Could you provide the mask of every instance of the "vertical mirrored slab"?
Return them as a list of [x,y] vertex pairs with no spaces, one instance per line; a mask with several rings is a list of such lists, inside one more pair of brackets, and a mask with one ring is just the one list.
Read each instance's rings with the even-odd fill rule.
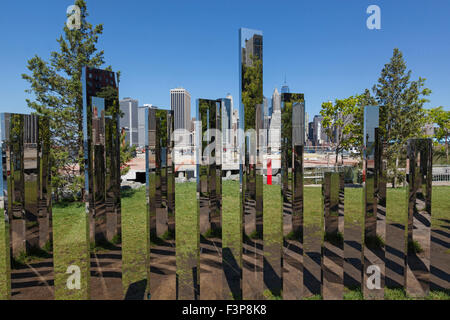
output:
[[[386,276],[385,282],[386,288],[393,289],[404,289],[406,284],[405,281],[406,272],[405,268],[406,256],[406,240],[407,208],[407,185],[403,184],[393,185],[391,180],[386,190],[386,258],[385,262]],[[406,168],[406,157],[402,157],[399,162],[399,168]],[[400,147],[400,154],[406,155],[407,149],[405,144]],[[386,170],[386,160],[383,158],[383,169]],[[384,141],[383,153],[385,153],[386,145]]]
[[263,243],[262,239],[263,233],[263,170],[262,153],[259,133],[263,126],[263,39],[262,32],[248,29],[240,29],[239,35],[240,95],[240,113],[239,117],[241,133],[240,143],[242,144],[241,151],[242,160],[240,165],[241,171],[241,205],[243,218],[243,258],[242,283],[243,299],[263,299]]
[[94,69],[85,67],[83,71],[83,88],[85,142],[85,166],[86,174],[85,179],[87,187],[85,191],[85,198],[88,217],[88,230],[90,253],[90,298],[95,299],[123,299],[122,272],[122,253],[121,234],[120,193],[118,189],[120,164],[119,133],[119,121],[120,109],[118,99],[118,88],[115,73],[106,70]]
[[407,258],[406,287],[407,293],[413,296],[425,296],[429,294],[430,271],[431,211],[432,187],[432,139],[409,139],[407,147],[407,174],[409,188],[408,189],[408,213],[407,236]]
[[10,164],[6,160],[10,158],[7,155],[9,150],[6,136],[5,117],[5,113],[0,113],[0,162],[1,160],[0,175],[0,242],[0,300],[11,299],[11,277],[10,244],[10,223],[7,209],[8,207],[8,190],[9,182],[8,172]]
[[241,281],[242,265],[241,261],[242,241],[242,217],[240,209],[240,200],[239,165],[240,157],[238,136],[239,128],[239,117],[236,109],[233,109],[232,99],[226,98],[221,99],[222,108],[222,163],[223,177],[215,176],[219,179],[223,180],[221,187],[222,237],[222,299],[242,299]]
[[147,177],[147,194],[150,235],[150,260],[149,279],[150,299],[157,300],[171,299],[175,300],[177,296],[176,291],[176,267],[175,244],[175,191],[173,155],[173,112],[155,107],[148,110],[146,119],[147,123],[147,159],[146,163]]
[[[303,94],[283,93],[281,100],[282,104],[281,127],[281,170],[282,218],[283,246],[282,266],[283,270],[282,279],[283,300],[297,300],[302,298],[303,286],[303,230],[304,226],[303,221],[303,158],[304,146],[305,103]],[[269,246],[266,242],[265,247]]]
[[[449,187],[436,185],[437,186],[433,186],[432,195],[433,212],[431,225],[430,262],[430,291],[441,291],[450,290],[450,274],[449,270],[450,260],[450,256],[449,252],[450,248],[450,219],[449,215],[450,209],[450,201],[443,202],[441,199],[446,199],[449,192]],[[436,177],[446,169],[438,168],[433,169],[434,180],[438,180]],[[433,159],[436,157],[434,154]]]
[[221,206],[221,188],[222,182],[221,159],[221,142],[222,138],[221,131],[222,102],[218,100],[197,99],[197,117],[200,130],[198,136],[200,149],[197,167],[198,174],[197,179],[198,212],[199,216],[200,248],[200,298],[203,300],[222,299],[222,291],[221,282],[217,283],[216,279],[222,278],[222,262],[221,257],[222,246],[221,233],[222,229]]
[[9,297],[13,299],[40,300],[54,299],[54,284],[52,237],[50,213],[50,195],[49,184],[50,180],[48,156],[49,148],[49,128],[47,119],[35,115],[1,114],[1,134],[3,142],[2,155],[2,178],[3,204],[5,221],[2,235],[5,257],[4,261],[5,275],[3,281],[5,297]]
[[343,298],[343,269],[344,249],[343,236],[344,204],[343,200],[344,194],[344,172],[325,172],[324,181],[324,239],[322,253],[322,298],[328,300],[338,300]]
[[357,165],[346,170],[344,196],[344,247],[344,285],[345,289],[344,294],[348,293],[349,291],[361,293],[362,287],[362,248],[364,224],[363,214],[363,193],[362,170],[361,165]]
[[316,185],[306,185],[304,188],[304,225],[303,248],[303,297],[312,299],[321,298],[322,261],[323,231],[324,226],[323,185],[324,181],[323,178],[315,178]]
[[378,202],[379,198],[379,187],[381,163],[381,138],[378,132],[379,120],[379,106],[365,106],[364,111],[364,161],[363,159],[365,181],[364,186],[364,245],[363,250],[364,254],[363,275],[364,282],[363,293],[366,299],[384,299],[384,278],[385,272],[384,268],[385,250],[385,213],[379,212]]
[[[146,107],[139,111],[139,115],[145,124],[144,127],[144,150],[140,150],[136,153],[136,157],[130,164],[130,169],[135,168],[134,164],[145,160],[145,172],[142,172],[142,166],[136,174],[135,180],[129,181],[125,180],[128,170],[124,169],[122,180],[122,184],[118,183],[121,192],[120,203],[120,211],[121,215],[117,222],[113,220],[122,239],[122,280],[125,300],[142,300],[150,298],[149,278],[150,266],[150,212],[148,199],[149,185],[148,181],[154,177],[155,158],[153,153],[148,149],[148,139],[154,141],[154,136],[155,132],[154,127],[155,116],[153,115],[153,124],[148,123],[148,113],[154,111]],[[111,196],[118,189],[111,185],[110,190]],[[152,138],[145,134],[151,128]],[[111,206],[110,213],[117,207]],[[114,126],[110,126],[110,130],[115,130]],[[116,179],[112,176],[111,182]],[[153,175],[148,175],[150,171]],[[120,179],[120,171],[118,176]],[[120,226],[118,222],[122,222]]]

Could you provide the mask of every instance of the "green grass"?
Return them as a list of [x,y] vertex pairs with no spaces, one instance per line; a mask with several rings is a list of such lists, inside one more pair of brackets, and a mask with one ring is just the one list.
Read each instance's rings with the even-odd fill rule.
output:
[[[66,202],[53,205],[53,228],[54,236],[53,247],[54,255],[56,299],[86,299],[88,290],[87,273],[82,274],[82,290],[67,290],[66,285],[67,276],[66,272],[68,265],[77,265],[86,273],[88,259],[87,224],[84,204]],[[122,243],[123,263],[123,285],[125,293],[131,283],[147,279],[149,250],[150,247],[145,187],[137,190],[125,190],[122,195],[122,233],[121,238],[114,239],[113,244]],[[196,187],[195,183],[176,184],[176,236],[178,277],[187,284],[192,280],[186,265],[187,258],[197,257],[198,253],[197,248],[199,244]],[[229,248],[237,260],[237,264],[242,265],[239,254],[241,249],[242,239],[239,181],[223,181],[223,223],[222,228],[223,248]],[[266,246],[281,246],[282,240],[281,198],[279,186],[264,186],[264,240]],[[314,232],[315,239],[320,239],[321,235],[322,218],[320,202],[321,198],[321,187],[306,187],[304,195],[305,214],[304,219],[305,227]],[[354,188],[345,188],[345,224],[361,226],[363,221],[362,210],[362,189]],[[450,210],[450,201],[446,200],[450,191],[450,187],[434,187],[432,212],[433,228],[444,226]],[[388,210],[387,219],[404,223],[406,218],[406,189],[388,189]],[[0,297],[6,297],[6,267],[9,263],[3,254],[0,263]],[[397,290],[386,289],[386,299],[405,299],[409,297]],[[6,252],[4,219],[0,219],[0,252]],[[450,299],[449,292],[436,291],[430,294],[426,299]],[[360,292],[353,290],[345,290],[344,299],[361,299]],[[33,256],[22,256],[24,263],[43,258],[39,253]],[[266,293],[268,299],[279,299],[276,295]],[[266,259],[277,258],[265,253]],[[322,299],[319,295],[307,299]],[[51,251],[51,242],[45,250]],[[153,242],[162,241],[153,238]]]

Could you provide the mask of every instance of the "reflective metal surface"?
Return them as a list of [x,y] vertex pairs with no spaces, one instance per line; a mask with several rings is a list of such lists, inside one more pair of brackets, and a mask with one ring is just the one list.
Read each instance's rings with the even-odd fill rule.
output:
[[282,104],[281,157],[281,192],[283,204],[282,208],[283,234],[283,255],[281,259],[283,271],[282,278],[282,285],[283,299],[288,300],[296,300],[301,299],[303,290],[303,188],[303,165],[305,111],[304,94],[283,93],[281,98]]
[[220,100],[215,100],[197,99],[197,118],[200,122],[198,136],[200,149],[197,167],[197,189],[199,221],[200,243],[200,297],[202,300],[209,299],[222,299],[222,283],[215,280],[222,278],[222,263],[221,254],[222,249],[221,228],[222,224],[221,211],[221,189],[222,181],[221,160],[222,136],[220,135],[222,122],[221,117],[222,113]]
[[325,172],[323,187],[324,201],[324,239],[322,251],[322,297],[326,300],[337,300],[343,298],[343,275],[344,244],[343,240],[344,218],[344,172]]
[[147,191],[150,228],[150,239],[151,243],[150,254],[150,271],[149,278],[151,299],[177,299],[175,270],[176,266],[175,253],[175,189],[173,155],[173,135],[174,121],[172,111],[156,109],[148,109],[146,117],[147,139],[146,153]]
[[[2,175],[0,207],[4,210],[4,228],[1,233],[5,249],[2,253],[2,259],[5,263],[4,294],[5,298],[20,299],[53,299],[54,293],[53,257],[50,203],[49,141],[49,126],[46,118],[33,115],[27,115],[6,113],[0,115],[0,139],[2,143],[1,153],[2,163]],[[8,275],[12,270],[12,276]]]
[[364,156],[363,161],[365,178],[364,191],[364,243],[363,252],[364,256],[363,273],[363,294],[366,299],[384,299],[385,251],[385,207],[381,211],[378,205],[379,199],[380,175],[384,181],[384,174],[381,174],[382,164],[382,144],[380,135],[378,134],[379,118],[379,106],[366,106],[364,109]]
[[431,220],[432,178],[432,159],[433,147],[431,139],[409,139],[407,146],[407,177],[409,187],[408,190],[408,214],[407,235],[406,278],[405,280],[407,293],[413,296],[424,296],[428,295],[430,287],[430,262]]
[[263,295],[263,243],[262,239],[263,229],[263,167],[262,146],[259,133],[263,126],[263,39],[262,32],[248,29],[240,29],[239,34],[240,98],[239,125],[245,134],[241,130],[239,139],[241,160],[240,164],[241,202],[243,225],[242,295],[242,299],[261,299]]
[[119,299],[123,298],[122,274],[121,225],[120,202],[120,149],[119,122],[120,111],[119,107],[117,79],[115,73],[109,71],[84,67],[82,73],[84,114],[85,188],[85,198],[88,217],[88,233],[91,246],[91,262],[90,295],[92,299]]

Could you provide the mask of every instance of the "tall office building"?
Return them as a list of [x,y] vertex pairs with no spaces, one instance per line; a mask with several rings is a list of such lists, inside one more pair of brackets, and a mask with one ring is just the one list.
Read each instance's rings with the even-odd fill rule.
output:
[[125,142],[131,146],[134,145],[138,145],[139,141],[138,136],[138,100],[127,97],[120,101],[120,109],[123,115],[120,120],[120,128],[124,130],[126,135]]
[[145,105],[139,107],[138,110],[138,146],[140,147],[144,147],[145,145],[145,110],[148,109],[154,108],[154,109],[158,108],[150,104],[143,104]]
[[285,81],[282,87],[281,88],[281,93],[289,93],[290,91],[289,87],[286,82],[286,78]]
[[[232,113],[232,100],[228,98],[223,98],[219,100],[221,101],[221,102],[222,118],[221,116],[222,124],[221,128],[222,136],[222,142],[224,146],[224,147],[230,144],[231,144],[231,135]],[[227,97],[231,97],[229,94]]]
[[308,128],[309,120],[309,116],[307,112],[305,110],[305,127],[304,125],[305,131],[305,143],[308,139],[308,134],[309,126]]
[[275,88],[272,97],[272,113],[276,111],[281,111],[281,96],[277,89],[278,88]]
[[189,92],[185,89],[182,88],[170,89],[171,101],[171,109],[174,113],[174,130],[180,129],[184,129],[189,131],[191,127],[191,96]]
[[322,123],[323,117],[318,115],[315,115],[313,119],[313,141],[315,146],[319,146],[323,144],[323,136]]
[[238,144],[238,140],[239,120],[239,110],[236,109],[232,109],[231,130],[232,128],[231,138],[231,142],[233,149],[237,151]]
[[242,61],[244,65],[251,66],[253,63],[252,58],[255,59],[262,60],[263,50],[262,51],[263,45],[263,40],[262,35],[254,34],[252,38],[245,40],[245,46],[242,50]]

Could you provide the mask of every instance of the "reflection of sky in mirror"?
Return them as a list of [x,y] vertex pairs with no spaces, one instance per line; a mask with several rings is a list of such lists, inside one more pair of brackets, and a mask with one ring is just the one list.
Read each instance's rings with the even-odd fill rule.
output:
[[240,28],[240,33],[241,47],[245,47],[245,41],[252,38],[255,34],[263,36],[261,35],[263,35],[262,31],[258,30],[244,28]]
[[364,143],[366,146],[367,142],[366,140],[368,136],[368,142],[374,142],[375,138],[375,130],[373,130],[379,126],[379,107],[377,106],[366,106],[364,109]]

